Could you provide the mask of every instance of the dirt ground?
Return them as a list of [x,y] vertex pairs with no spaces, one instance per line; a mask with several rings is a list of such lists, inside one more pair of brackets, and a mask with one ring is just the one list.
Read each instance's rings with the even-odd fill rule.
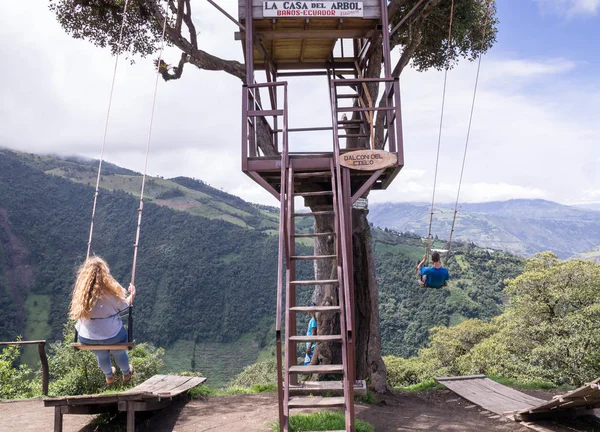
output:
[[[436,431],[469,432],[493,432],[508,431],[523,432],[532,430],[513,422],[505,421],[446,390],[439,390],[416,393],[391,395],[379,398],[374,404],[356,403],[356,416],[374,425],[377,432]],[[152,413],[136,413],[136,432],[189,432],[220,431],[267,432],[277,417],[277,399],[274,393],[227,396],[192,400],[184,398],[174,402],[169,408]],[[41,398],[23,401],[5,402],[0,403],[0,432],[44,432],[53,430],[53,408],[44,408]],[[96,416],[64,415],[64,432],[112,432],[125,430],[125,418],[122,413],[111,418],[108,424],[90,424]],[[552,432],[600,430],[592,427],[561,427],[557,425],[546,425]],[[537,392],[535,396],[547,398],[553,396],[546,392]]]

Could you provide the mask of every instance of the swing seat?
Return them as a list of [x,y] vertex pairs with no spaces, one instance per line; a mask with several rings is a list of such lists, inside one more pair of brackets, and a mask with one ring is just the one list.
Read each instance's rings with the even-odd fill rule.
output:
[[77,350],[91,351],[92,350],[131,350],[135,347],[135,343],[131,342],[120,343],[107,345],[98,345],[78,343],[71,343],[70,346]]

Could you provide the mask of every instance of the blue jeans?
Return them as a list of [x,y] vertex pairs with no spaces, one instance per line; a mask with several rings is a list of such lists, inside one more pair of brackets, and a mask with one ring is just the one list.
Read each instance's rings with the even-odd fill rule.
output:
[[[111,352],[117,365],[123,374],[130,374],[130,368],[128,356],[126,350],[93,350],[92,352],[96,355],[99,367],[108,378],[113,376],[110,356]],[[119,343],[127,342],[128,338],[126,328],[122,327],[117,335],[111,338],[102,340],[95,340],[89,339],[79,336],[79,341],[84,344],[97,345],[109,345]]]

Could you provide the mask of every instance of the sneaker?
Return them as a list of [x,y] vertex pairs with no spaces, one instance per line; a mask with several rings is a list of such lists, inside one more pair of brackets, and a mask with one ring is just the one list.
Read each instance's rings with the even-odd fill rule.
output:
[[123,377],[123,383],[125,384],[129,383],[131,379],[134,372],[134,369],[132,365],[130,363],[129,367],[130,371],[129,374],[124,374]]
[[112,367],[112,376],[110,377],[105,377],[107,385],[109,385],[109,386],[113,384],[115,380],[115,377],[116,371],[115,367]]

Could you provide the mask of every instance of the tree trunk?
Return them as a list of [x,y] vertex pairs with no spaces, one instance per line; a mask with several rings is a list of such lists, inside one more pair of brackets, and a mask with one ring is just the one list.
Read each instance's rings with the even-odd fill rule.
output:
[[378,291],[376,275],[376,271],[370,226],[367,220],[368,211],[352,209],[352,216],[353,266],[354,294],[354,332],[356,360],[356,379],[370,379],[370,388],[379,393],[385,392],[387,388],[386,380],[387,372],[381,356],[381,346],[378,303]]

